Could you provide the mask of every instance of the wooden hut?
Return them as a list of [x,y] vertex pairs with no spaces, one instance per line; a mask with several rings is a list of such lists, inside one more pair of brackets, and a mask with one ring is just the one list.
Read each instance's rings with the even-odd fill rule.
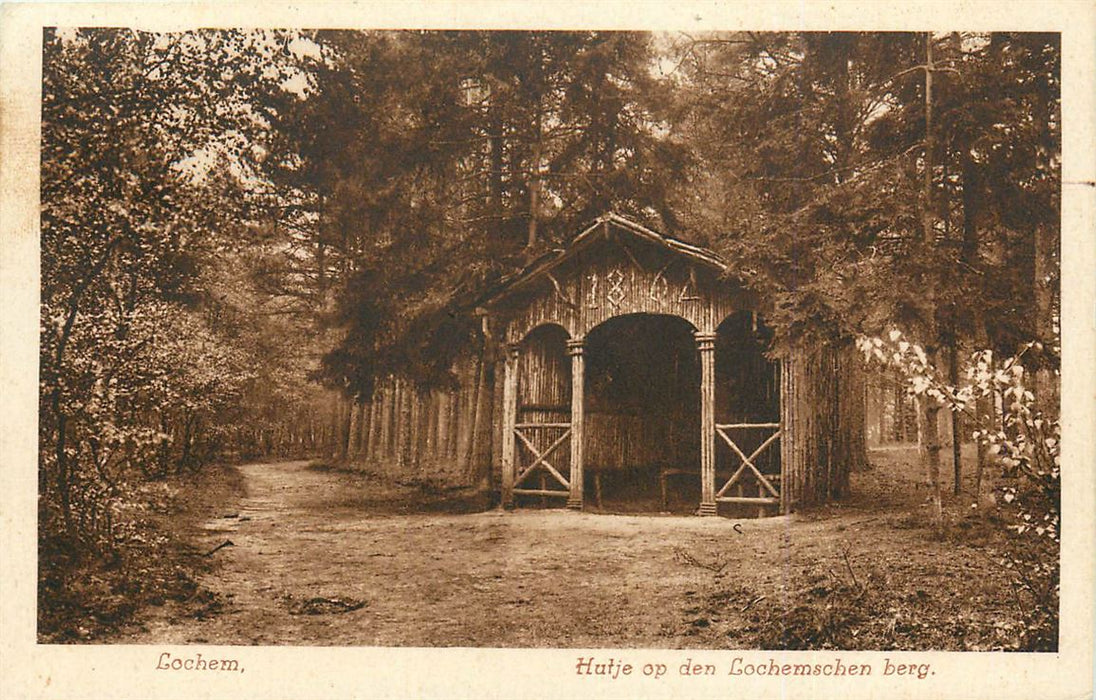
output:
[[[768,303],[735,281],[725,262],[711,251],[650,230],[613,213],[598,219],[562,249],[507,281],[485,301],[482,309],[505,344],[500,421],[501,492],[504,505],[526,496],[564,499],[570,508],[582,508],[590,491],[589,474],[594,475],[594,495],[600,500],[601,475],[639,470],[656,475],[665,507],[669,480],[694,477],[699,487],[697,513],[714,516],[720,504],[747,506],[759,514],[791,511],[797,502],[840,494],[847,484],[848,465],[834,465],[809,443],[818,438],[819,407],[807,395],[821,372],[833,384],[850,382],[840,352],[818,349],[788,353],[775,361],[766,356],[768,335],[763,322]],[[862,402],[862,388],[843,386],[836,393],[853,388],[852,400]],[[837,433],[857,428],[825,420]],[[821,439],[837,443],[843,436],[832,434]]]
[[477,312],[483,317],[484,345],[458,372],[462,388],[451,393],[416,393],[398,379],[379,382],[377,392],[361,410],[359,451],[377,460],[427,472],[460,462],[456,473],[494,472],[504,506],[555,503],[577,509],[602,505],[603,497],[640,494],[658,510],[680,510],[684,498],[690,512],[713,516],[722,508],[740,515],[787,513],[800,505],[843,495],[856,454],[863,454],[863,388],[850,350],[824,347],[788,351],[776,359],[767,354],[770,335],[763,321],[771,303],[739,284],[725,262],[711,251],[653,231],[618,215],[604,214],[567,244],[504,281],[482,299]]

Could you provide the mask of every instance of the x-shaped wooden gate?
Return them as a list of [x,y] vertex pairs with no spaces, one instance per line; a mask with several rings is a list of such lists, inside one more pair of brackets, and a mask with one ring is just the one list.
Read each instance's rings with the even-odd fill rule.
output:
[[[770,505],[780,505],[780,491],[753,463],[761,454],[781,437],[780,423],[738,423],[736,424],[716,424],[716,432],[738,457],[741,463],[724,485],[717,491],[715,500],[719,502]],[[742,430],[758,430],[769,429],[774,430],[748,457],[730,435],[731,431]],[[758,497],[734,496],[726,495],[733,485],[737,484],[748,469],[759,483],[759,493]]]
[[[571,423],[535,423],[517,423],[514,427],[514,435],[529,451],[533,456],[533,461],[526,466],[520,467],[515,476],[513,493],[521,495],[557,496],[567,497],[570,492],[570,481],[547,459],[551,454],[567,442],[571,436]],[[544,475],[549,475],[562,486],[563,490],[548,488],[543,484],[540,488],[520,488],[521,484],[536,471]],[[563,432],[542,451],[537,448],[532,435],[535,430],[563,429]]]

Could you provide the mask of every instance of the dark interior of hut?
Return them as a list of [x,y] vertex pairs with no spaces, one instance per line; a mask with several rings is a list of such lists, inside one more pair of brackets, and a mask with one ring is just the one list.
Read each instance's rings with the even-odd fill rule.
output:
[[[586,383],[585,500],[589,508],[615,512],[693,512],[699,502],[699,437],[700,365],[691,324],[674,316],[636,314],[613,318],[593,329],[586,337]],[[661,476],[676,470],[695,474],[694,478],[665,479]]]
[[[616,317],[594,328],[587,336],[585,350],[585,384],[584,499],[587,510],[607,512],[692,514],[699,504],[700,363],[692,326],[679,317],[643,314]],[[548,454],[570,420],[571,369],[566,350],[567,332],[550,324],[533,330],[523,343],[519,373],[519,421],[527,437],[518,444],[518,473],[542,455],[558,474],[570,479],[569,448],[565,440]],[[762,353],[770,335],[751,313],[734,314],[719,327],[716,344],[716,423],[779,422],[778,374]],[[742,461],[717,437],[717,489]],[[544,465],[530,470],[521,487],[544,490],[564,488]],[[764,429],[734,432],[735,443],[748,455],[767,437]],[[778,449],[770,448],[753,461],[764,474],[779,474]],[[562,506],[558,497],[520,496],[519,506]],[[751,475],[743,475],[735,491],[752,495],[758,491]]]

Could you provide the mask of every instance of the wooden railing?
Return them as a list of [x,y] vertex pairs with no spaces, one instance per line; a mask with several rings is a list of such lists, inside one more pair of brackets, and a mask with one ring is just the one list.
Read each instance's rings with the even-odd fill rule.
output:
[[[716,433],[741,461],[730,477],[716,493],[716,502],[764,505],[779,505],[781,501],[779,488],[780,476],[771,474],[767,476],[758,469],[755,463],[759,456],[781,437],[780,423],[733,423],[729,424],[716,424]],[[750,431],[765,430],[775,431],[747,456],[731,436],[732,431]],[[758,485],[758,496],[727,495],[731,488],[737,484],[741,487],[743,475],[751,473]]]
[[[521,422],[514,425],[515,438],[533,455],[533,460],[526,466],[519,468],[515,476],[513,493],[517,495],[567,497],[570,492],[570,482],[548,459],[558,448],[567,443],[571,435],[571,424],[567,422]],[[563,429],[563,432],[542,451],[537,448],[535,440],[532,436],[534,431]],[[521,488],[522,483],[536,472],[542,474],[541,488]],[[562,490],[547,487],[545,476],[549,476],[562,486]]]

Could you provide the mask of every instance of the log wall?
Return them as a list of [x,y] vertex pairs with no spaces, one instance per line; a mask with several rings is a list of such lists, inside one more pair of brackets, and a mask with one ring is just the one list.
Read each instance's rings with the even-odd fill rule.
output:
[[[568,336],[564,329],[555,325],[544,325],[528,335],[520,345],[516,391],[517,411],[516,422],[520,425],[568,424],[571,419],[571,359],[567,353],[566,343]],[[523,428],[522,433],[539,454],[544,454],[561,436],[567,428],[554,427],[534,428]],[[569,443],[561,443],[547,458],[553,467],[569,479],[571,461]],[[518,470],[534,461],[536,457],[526,444],[519,440],[516,457]],[[545,474],[537,474],[533,481],[523,484],[529,488],[543,488],[551,484],[539,479]]]
[[864,441],[864,380],[859,358],[854,348],[848,346],[838,348],[828,347],[792,350],[782,361],[781,378],[782,403],[781,416],[783,435],[781,450],[783,473],[782,508],[787,511],[803,506],[840,498],[848,493],[850,471],[866,468],[866,449]]
[[345,401],[346,442],[344,450],[336,449],[333,455],[363,469],[395,476],[428,479],[454,485],[463,484],[474,485],[490,477],[493,409],[491,405],[491,388],[477,358],[462,360],[454,370],[458,385],[451,389],[422,389],[403,377],[387,376],[377,380],[373,394],[363,402]]

